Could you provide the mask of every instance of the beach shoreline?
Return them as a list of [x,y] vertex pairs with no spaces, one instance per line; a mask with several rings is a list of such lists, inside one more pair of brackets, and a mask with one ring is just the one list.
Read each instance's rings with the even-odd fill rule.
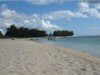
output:
[[[100,58],[92,55],[86,52],[73,50],[72,48],[68,48],[63,46],[57,45],[53,46],[52,44],[50,45],[51,44],[46,44],[39,42],[36,40],[37,41],[32,41],[38,44],[41,44],[43,46],[47,46],[53,48],[51,47],[56,48],[67,51],[67,53],[68,53],[77,57],[79,57],[89,61],[92,62],[99,64],[100,64]],[[29,41],[30,41],[30,40],[29,39]]]
[[95,74],[99,75],[100,73],[100,59],[92,56],[86,53],[75,51],[62,47],[57,46],[47,45],[34,41],[32,41],[28,39],[17,39],[15,38],[14,40],[8,39],[0,39],[0,74],[3,75],[21,75],[19,74],[27,75],[58,75],[97,75]]

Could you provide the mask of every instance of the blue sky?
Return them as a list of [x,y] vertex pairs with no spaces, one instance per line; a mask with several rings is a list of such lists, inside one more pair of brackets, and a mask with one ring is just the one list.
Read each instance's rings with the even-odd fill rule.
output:
[[83,1],[64,0],[31,0],[17,1],[11,1],[7,0],[9,1],[0,1],[0,30],[4,32],[6,28],[10,26],[11,24],[15,24],[17,26],[23,26],[31,28],[34,28],[43,29],[49,32],[51,32],[55,30],[64,29],[70,30],[74,31],[76,37],[77,36],[95,35],[100,35],[100,3],[93,2]]

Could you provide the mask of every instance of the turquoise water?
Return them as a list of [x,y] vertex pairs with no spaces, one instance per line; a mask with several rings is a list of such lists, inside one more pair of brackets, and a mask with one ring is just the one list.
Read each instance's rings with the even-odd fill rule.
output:
[[39,42],[51,45],[55,45],[62,46],[66,48],[68,48],[79,51],[86,52],[94,56],[99,57],[100,57],[100,36],[92,36],[90,37],[68,37],[56,38],[56,41],[44,39],[43,40],[39,40]]

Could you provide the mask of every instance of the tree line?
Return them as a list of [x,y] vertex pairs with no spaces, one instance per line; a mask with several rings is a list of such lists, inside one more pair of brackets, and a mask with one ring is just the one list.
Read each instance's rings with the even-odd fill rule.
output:
[[53,36],[72,36],[74,34],[73,31],[63,30],[62,31],[58,30],[53,32]]
[[[5,37],[16,37],[20,38],[33,37],[44,37],[50,35],[48,34],[47,33],[45,30],[40,30],[35,28],[31,29],[23,27],[16,27],[14,24],[12,25],[9,27],[8,27],[6,32],[4,36]],[[58,31],[54,31],[52,34],[52,36],[72,36],[74,34],[73,31],[63,30],[56,30]],[[1,35],[2,35],[1,31],[0,34]]]
[[42,30],[34,29],[30,29],[22,27],[17,28],[15,25],[11,25],[8,29],[7,27],[7,31],[5,35],[7,37],[42,37],[47,36],[46,31]]

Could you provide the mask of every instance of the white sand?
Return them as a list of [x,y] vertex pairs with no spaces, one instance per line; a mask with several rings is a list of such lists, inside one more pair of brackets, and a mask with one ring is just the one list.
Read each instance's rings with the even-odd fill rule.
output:
[[78,52],[74,52],[68,49],[63,48],[55,46],[50,46],[44,45],[39,43],[26,40],[22,39],[17,39],[13,40],[7,39],[0,39],[0,75],[100,75],[100,61],[99,57],[98,59],[89,55],[85,53]]

